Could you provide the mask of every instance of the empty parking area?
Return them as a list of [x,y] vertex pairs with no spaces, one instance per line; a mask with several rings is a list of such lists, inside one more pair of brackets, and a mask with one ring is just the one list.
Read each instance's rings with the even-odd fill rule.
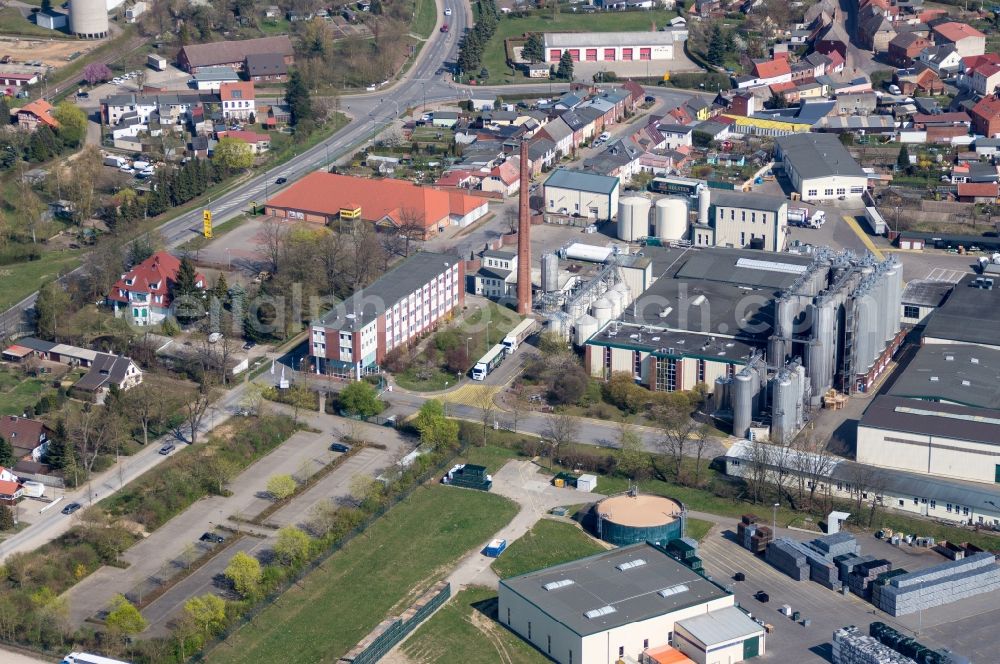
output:
[[[732,587],[739,604],[765,623],[775,626],[773,633],[768,636],[767,653],[762,659],[778,662],[829,662],[832,631],[847,625],[856,625],[866,632],[871,622],[880,621],[911,635],[919,629],[918,640],[931,648],[947,648],[978,661],[993,661],[992,634],[1000,612],[995,599],[986,595],[923,612],[922,616],[916,615],[894,618],[876,610],[873,605],[853,594],[841,595],[810,581],[795,581],[735,543],[733,529],[715,529],[702,541],[701,552],[706,572],[719,582]],[[863,553],[891,560],[894,567],[912,571],[947,561],[944,557],[929,550],[912,547],[896,547],[862,534],[858,538]],[[778,612],[785,603],[811,621],[811,626],[805,627]],[[778,532],[779,536],[790,536],[806,542],[815,536],[805,533]],[[760,603],[752,596],[761,589],[770,595],[769,602]],[[735,572],[742,572],[747,576],[744,582],[732,582]]]

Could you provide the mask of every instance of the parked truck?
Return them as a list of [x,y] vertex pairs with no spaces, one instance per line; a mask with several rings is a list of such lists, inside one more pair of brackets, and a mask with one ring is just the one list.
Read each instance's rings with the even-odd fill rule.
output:
[[147,57],[147,66],[157,71],[162,71],[166,70],[168,64],[166,58],[162,56],[154,54],[149,54]]
[[128,165],[128,160],[120,156],[108,155],[104,157],[103,163],[105,166],[109,166],[117,168],[120,168]]
[[808,209],[803,207],[799,207],[797,208],[789,208],[787,212],[787,218],[790,225],[795,226],[800,226],[808,219],[809,213]]
[[520,323],[503,339],[502,344],[505,348],[508,355],[513,354],[516,350],[527,338],[533,334],[537,327],[537,322],[533,319],[529,318],[524,320]]
[[471,376],[473,380],[482,381],[503,362],[507,355],[506,347],[501,343],[492,347],[489,352],[480,359],[473,368]]

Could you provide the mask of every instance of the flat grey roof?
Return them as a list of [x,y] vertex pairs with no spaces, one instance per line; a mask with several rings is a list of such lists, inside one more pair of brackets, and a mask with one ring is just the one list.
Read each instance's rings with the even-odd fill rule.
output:
[[459,263],[461,259],[454,255],[424,251],[411,256],[396,266],[371,285],[358,291],[336,306],[318,321],[319,325],[346,331],[355,331],[361,329],[398,301],[430,281],[436,276],[444,272],[445,268]]
[[906,304],[925,307],[940,307],[956,285],[949,282],[918,280],[908,282],[901,295],[901,303]]
[[712,190],[710,198],[712,204],[725,207],[743,208],[766,211],[777,212],[783,206],[787,204],[787,200],[783,197],[763,194],[720,190]]
[[924,333],[925,337],[943,339],[960,342],[1000,346],[1000,287],[995,286],[993,290],[986,290],[972,287],[976,276],[969,274],[960,281],[940,308],[930,314]]
[[492,258],[504,260],[511,260],[517,257],[517,253],[513,251],[495,250],[485,250],[482,255],[485,258]]
[[676,358],[687,357],[744,364],[755,349],[754,345],[728,338],[714,338],[699,333],[661,330],[651,324],[643,325],[635,323],[621,324],[612,321],[594,335],[587,343],[591,345],[636,350],[651,353],[655,356]]
[[706,647],[710,648],[714,645],[723,643],[737,639],[744,639],[764,633],[764,627],[752,620],[748,615],[738,608],[734,606],[724,608],[677,622],[677,625],[683,628]]
[[834,175],[867,178],[866,174],[835,135],[818,133],[800,133],[777,138],[776,143],[785,161],[790,162],[803,179],[826,177]]
[[859,423],[859,427],[868,427],[876,429],[934,436],[955,440],[964,440],[996,445],[1000,445],[1000,412],[986,412],[982,409],[958,405],[939,403],[888,395],[879,395],[866,409]]
[[[1000,409],[1000,351],[984,347],[960,344],[928,344],[921,347],[905,369],[894,381],[888,393],[894,396],[915,398],[932,401],[945,401],[983,409]],[[1000,418],[1000,410],[994,414]]]
[[618,177],[600,175],[592,173],[562,169],[556,169],[544,183],[545,187],[556,187],[605,194],[611,194],[619,185]]
[[[578,635],[585,636],[702,604],[731,595],[720,586],[688,568],[649,544],[643,543],[614,550],[500,581],[501,585],[518,595]],[[586,617],[585,612],[611,607],[615,610],[593,618]],[[571,584],[549,590],[544,589],[545,584],[571,579]],[[620,571],[617,566],[641,559],[646,563]],[[674,587],[679,591],[662,597],[659,591]]]

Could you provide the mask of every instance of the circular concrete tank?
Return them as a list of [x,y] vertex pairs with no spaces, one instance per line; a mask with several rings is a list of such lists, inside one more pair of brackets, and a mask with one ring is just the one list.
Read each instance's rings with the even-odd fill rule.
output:
[[639,196],[630,196],[620,199],[617,226],[618,239],[630,242],[636,241],[649,235],[649,214],[651,206],[650,200]]
[[594,531],[602,540],[618,546],[624,546],[649,541],[663,543],[683,536],[684,520],[682,516],[683,506],[677,501],[665,497],[639,494],[635,496],[621,495],[610,497],[596,504],[593,509],[592,522]]
[[575,321],[575,336],[574,340],[576,346],[583,346],[591,336],[597,333],[599,327],[597,319],[589,315],[584,314]]
[[70,0],[69,15],[69,29],[72,34],[85,39],[101,39],[107,37],[109,32],[109,21],[106,0]]
[[675,197],[661,198],[656,203],[654,215],[655,221],[655,236],[662,240],[677,240],[685,238],[688,233],[688,206],[684,200]]
[[613,307],[610,301],[605,297],[600,297],[592,306],[591,314],[597,319],[599,326],[603,326],[613,318]]

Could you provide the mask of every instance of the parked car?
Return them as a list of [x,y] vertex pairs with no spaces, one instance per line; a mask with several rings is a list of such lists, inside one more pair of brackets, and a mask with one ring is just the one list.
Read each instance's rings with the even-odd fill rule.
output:
[[253,349],[256,345],[256,342],[252,341],[248,341],[242,346],[243,350],[249,350]]
[[62,510],[62,514],[66,515],[70,515],[82,508],[81,504],[76,502],[72,502],[65,506]]
[[203,542],[213,543],[217,544],[225,542],[225,537],[211,532],[205,532],[199,539]]
[[287,178],[284,177],[280,177],[276,179],[275,184],[280,185],[287,183]]
[[169,455],[175,448],[175,444],[169,443],[162,446],[159,450],[159,454],[164,455],[164,456]]
[[351,447],[347,445],[340,443],[336,443],[331,444],[330,449],[331,451],[343,453],[350,451]]

